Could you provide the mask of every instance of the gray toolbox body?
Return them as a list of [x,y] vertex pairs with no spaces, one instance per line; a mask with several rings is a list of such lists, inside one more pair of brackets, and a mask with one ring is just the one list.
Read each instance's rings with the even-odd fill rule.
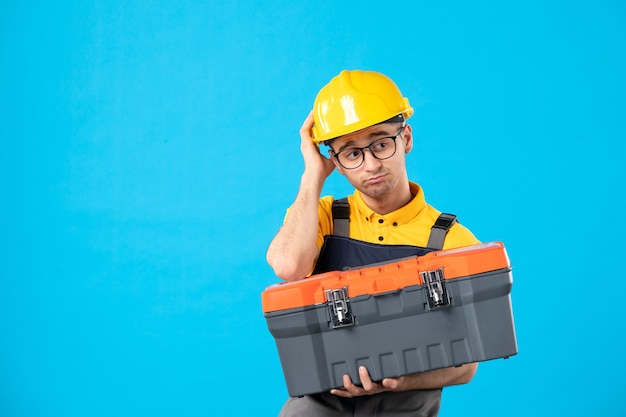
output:
[[[275,339],[289,395],[298,396],[323,392],[343,386],[343,375],[348,374],[354,383],[360,384],[358,366],[365,366],[373,380],[378,381],[382,379],[499,358],[507,358],[518,353],[511,304],[512,273],[506,257],[506,265],[499,269],[445,279],[446,267],[420,272],[416,284],[381,292],[350,296],[354,282],[340,275],[338,288],[326,288],[329,284],[323,282],[328,274],[320,276],[319,291],[324,291],[324,302],[265,312],[268,329]],[[298,291],[285,291],[284,297],[293,297]],[[280,291],[280,284],[276,288],[268,287],[265,292]],[[267,299],[263,304],[272,304]]]

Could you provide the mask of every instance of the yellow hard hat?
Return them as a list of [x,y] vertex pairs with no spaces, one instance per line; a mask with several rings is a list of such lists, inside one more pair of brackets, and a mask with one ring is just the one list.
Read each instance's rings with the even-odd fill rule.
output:
[[319,91],[315,99],[313,113],[314,117],[313,136],[315,142],[319,143],[375,125],[400,115],[406,120],[413,114],[413,109],[410,105],[408,99],[402,95],[395,83],[388,77],[378,72],[355,70],[344,70]]

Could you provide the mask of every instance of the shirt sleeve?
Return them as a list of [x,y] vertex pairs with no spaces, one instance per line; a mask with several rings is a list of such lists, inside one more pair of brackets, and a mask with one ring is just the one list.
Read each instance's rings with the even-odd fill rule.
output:
[[460,247],[468,246],[481,243],[474,235],[471,231],[464,226],[457,222],[450,228],[444,242],[443,249],[452,249]]
[[324,240],[324,236],[332,234],[333,232],[332,204],[335,199],[331,196],[324,196],[319,200],[318,213],[318,234],[317,241],[318,253],[321,249]]

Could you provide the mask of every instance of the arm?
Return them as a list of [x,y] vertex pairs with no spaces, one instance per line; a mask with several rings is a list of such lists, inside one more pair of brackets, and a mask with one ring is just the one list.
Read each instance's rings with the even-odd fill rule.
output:
[[311,129],[313,125],[312,111],[305,120],[300,130],[301,142],[301,151],[304,159],[305,169],[301,179],[300,188],[296,198],[284,223],[270,244],[266,256],[267,261],[278,277],[288,281],[302,279],[311,271],[314,262],[318,255],[317,241],[318,231],[318,204],[324,182],[334,169],[334,163],[329,159],[322,156],[317,145],[313,141],[311,135]]
[[338,396],[350,398],[351,397],[376,394],[386,391],[403,391],[425,389],[434,389],[452,385],[464,384],[469,382],[473,378],[478,366],[477,362],[456,367],[446,368],[408,375],[398,378],[385,378],[380,384],[372,381],[367,370],[363,367],[359,368],[359,374],[361,381],[362,387],[353,384],[348,375],[344,375],[344,389],[337,389],[331,390],[331,393]]

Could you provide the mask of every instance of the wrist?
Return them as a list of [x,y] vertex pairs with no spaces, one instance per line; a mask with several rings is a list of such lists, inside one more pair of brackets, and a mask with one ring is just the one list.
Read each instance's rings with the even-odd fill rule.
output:
[[313,170],[304,169],[305,170],[301,177],[301,188],[308,189],[317,193],[318,197],[320,195],[325,181],[326,177],[323,173]]

